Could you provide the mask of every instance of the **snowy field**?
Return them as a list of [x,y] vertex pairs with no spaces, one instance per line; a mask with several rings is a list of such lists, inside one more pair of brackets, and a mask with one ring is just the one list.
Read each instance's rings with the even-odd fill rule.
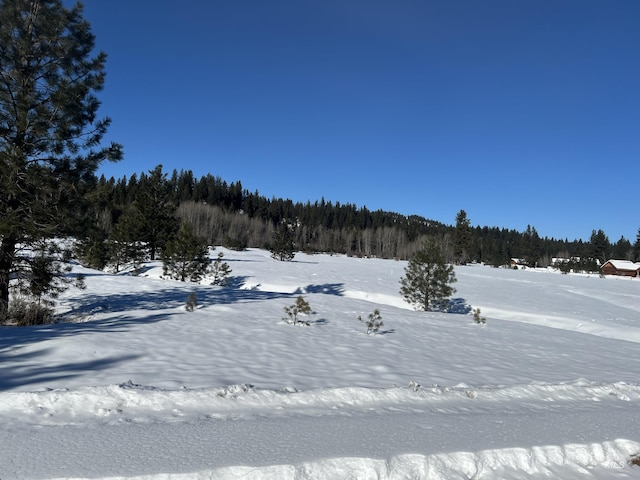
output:
[[[298,253],[293,262],[276,262],[263,250],[235,252],[219,248],[232,270],[230,286],[193,285],[160,279],[161,265],[152,263],[140,277],[87,270],[87,290],[68,290],[59,305],[66,322],[43,327],[0,329],[0,480],[77,478],[309,480],[326,479],[640,479],[640,466],[629,465],[630,457],[640,453],[640,280],[521,270],[517,271],[472,265],[456,268],[455,314],[414,312],[397,293],[406,262]],[[311,305],[310,326],[293,326],[283,322],[284,310],[301,293]],[[366,317],[378,307],[385,323],[381,334],[368,336],[358,316]],[[479,307],[488,320],[485,326],[476,325],[468,309]],[[196,291],[199,307],[192,313],[184,309],[189,292]]]

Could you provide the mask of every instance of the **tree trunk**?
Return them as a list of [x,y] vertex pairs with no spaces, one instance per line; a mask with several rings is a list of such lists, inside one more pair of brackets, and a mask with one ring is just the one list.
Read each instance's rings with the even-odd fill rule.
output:
[[8,319],[10,278],[15,252],[16,243],[11,237],[5,237],[0,240],[0,324],[5,323]]

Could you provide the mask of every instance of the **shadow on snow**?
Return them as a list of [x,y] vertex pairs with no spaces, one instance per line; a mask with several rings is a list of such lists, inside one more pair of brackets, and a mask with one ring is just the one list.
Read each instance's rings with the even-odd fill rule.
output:
[[[27,327],[0,327],[0,366],[11,362],[12,368],[0,368],[0,390],[76,377],[88,371],[106,369],[139,357],[134,354],[95,359],[87,358],[54,365],[44,364],[42,360],[50,349],[42,342],[57,338],[75,336],[91,333],[119,333],[129,331],[133,326],[159,322],[172,317],[169,313],[150,313],[154,311],[184,307],[191,291],[196,293],[198,304],[202,306],[261,301],[280,298],[292,298],[302,293],[312,293],[334,295],[344,295],[344,284],[336,283],[318,285],[312,284],[299,289],[293,293],[269,292],[256,289],[242,289],[248,277],[235,276],[228,279],[227,287],[179,283],[168,283],[167,287],[155,291],[131,292],[116,294],[109,293],[88,295],[82,292],[65,300],[72,310],[57,317],[58,323]],[[148,315],[117,315],[109,318],[80,322],[73,321],[99,313],[114,313],[140,310],[149,311]],[[327,319],[318,319],[313,325],[327,325]],[[43,343],[38,350],[33,345]]]
[[464,298],[453,298],[448,301],[448,305],[446,307],[444,311],[447,313],[460,314],[469,314],[472,310],[471,305],[467,304]]
[[136,318],[124,316],[114,318],[83,323],[64,323],[26,327],[0,327],[0,365],[12,364],[11,368],[0,368],[0,390],[4,390],[37,383],[73,378],[92,370],[99,370],[112,367],[139,357],[134,354],[94,359],[82,358],[77,361],[57,364],[47,364],[42,362],[42,358],[47,356],[48,348],[44,346],[36,350],[32,347],[28,350],[29,345],[37,344],[52,339],[72,336],[76,337],[87,333],[104,332],[114,333],[127,332],[131,326],[143,323],[154,323],[165,319],[168,315],[150,315],[143,318]]

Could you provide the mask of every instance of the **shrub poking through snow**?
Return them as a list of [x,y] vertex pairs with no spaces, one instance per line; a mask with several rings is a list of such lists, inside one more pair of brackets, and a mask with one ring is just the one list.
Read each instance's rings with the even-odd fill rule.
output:
[[286,322],[294,325],[301,324],[309,326],[310,322],[298,319],[298,315],[302,314],[307,315],[311,314],[312,310],[309,304],[302,296],[298,296],[294,305],[283,308],[288,317],[282,319]]
[[481,312],[480,308],[476,308],[472,309],[474,321],[478,324],[485,324],[486,322],[486,317],[482,316],[481,317]]
[[358,316],[358,320],[365,323],[367,330],[366,334],[377,334],[382,326],[384,325],[382,319],[379,309],[375,309],[373,313],[369,314],[368,319],[364,319],[360,316]]
[[640,467],[640,454],[634,454],[636,455],[632,455],[629,460],[629,465],[633,466],[637,466]]
[[51,302],[40,301],[19,295],[15,295],[8,311],[6,324],[21,326],[43,325],[51,323],[54,312]]
[[185,307],[188,312],[193,312],[196,308],[198,304],[195,292],[191,292],[189,295],[188,299],[187,299]]

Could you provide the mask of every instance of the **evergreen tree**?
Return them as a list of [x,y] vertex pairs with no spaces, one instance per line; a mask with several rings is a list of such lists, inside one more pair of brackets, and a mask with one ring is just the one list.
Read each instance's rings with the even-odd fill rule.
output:
[[640,228],[639,228],[637,233],[637,237],[635,242],[633,246],[633,259],[636,263],[640,261]]
[[372,333],[375,334],[379,333],[380,329],[384,324],[382,320],[382,316],[379,309],[376,308],[373,313],[369,314],[368,318],[366,320],[359,316],[358,315],[358,320],[366,324],[367,329],[365,333],[370,334]]
[[601,265],[608,260],[611,252],[611,245],[609,240],[607,236],[603,230],[599,229],[598,231],[593,230],[590,239],[590,247],[589,256],[593,259],[600,262]]
[[212,285],[225,285],[232,270],[227,263],[222,261],[224,254],[220,251],[217,256],[216,260],[213,261],[211,269],[211,273],[213,277]]
[[289,226],[287,222],[283,221],[275,232],[271,250],[272,257],[281,261],[291,261],[295,255],[295,247],[293,231],[292,227]]
[[536,229],[529,224],[522,238],[521,254],[527,264],[532,267],[536,267],[539,259],[541,256],[541,240]]
[[413,304],[417,310],[427,311],[432,310],[445,310],[448,299],[456,290],[450,285],[456,281],[453,266],[446,264],[441,248],[435,241],[431,240],[424,243],[423,248],[410,259],[405,270],[406,274],[401,280],[401,288],[400,292],[408,303]]
[[469,258],[471,242],[471,232],[470,221],[467,217],[467,213],[463,210],[460,210],[456,217],[456,221],[454,241],[454,257],[456,264],[465,264]]
[[140,241],[140,226],[142,222],[141,216],[139,211],[132,207],[128,207],[122,214],[113,228],[111,235],[107,241],[108,249],[108,264],[115,272],[119,272],[122,267],[127,266],[133,266],[134,272],[138,270],[145,258],[145,250],[144,246]]
[[298,318],[298,315],[302,314],[305,315],[309,315],[313,312],[309,304],[301,295],[297,297],[295,304],[283,308],[288,317],[282,319],[286,322],[294,325],[301,324],[308,326],[310,325],[310,322]]
[[[92,58],[94,39],[88,23],[82,18],[82,5],[78,4],[70,9],[65,8],[60,0],[5,0],[0,3],[0,212],[0,321],[7,319],[11,277],[30,278],[42,265],[36,265],[25,252],[35,251],[43,240],[78,233],[81,223],[78,217],[85,213],[86,183],[103,160],[118,160],[122,157],[121,147],[115,144],[100,149],[100,143],[110,123],[109,119],[96,120],[100,103],[95,95],[104,85],[106,55],[101,52]],[[63,273],[61,264],[54,261],[57,256],[44,256],[52,262],[45,268],[48,279],[60,279]]]
[[93,268],[102,269],[109,263],[108,237],[113,228],[115,181],[112,177],[109,182],[102,174],[87,197],[90,204],[90,209],[84,234],[78,237],[75,252],[83,265]]
[[155,260],[157,251],[162,249],[167,241],[178,229],[178,222],[175,216],[176,206],[171,200],[170,184],[167,179],[167,175],[162,172],[162,165],[158,165],[155,169],[149,172],[149,176],[141,175],[135,199],[134,206],[138,213],[139,222],[138,229],[139,235],[138,239],[147,245],[150,259]]
[[611,255],[613,259],[628,260],[633,260],[633,248],[629,240],[623,236],[612,246],[611,251]]
[[108,237],[104,231],[94,226],[90,226],[88,231],[85,237],[79,240],[75,250],[76,254],[84,266],[101,270],[107,266],[110,260],[110,252],[108,242]]
[[192,312],[196,309],[198,304],[196,294],[193,290],[189,295],[186,302],[185,307],[188,312]]
[[211,262],[209,256],[209,249],[205,240],[195,234],[191,223],[183,223],[177,235],[172,239],[168,241],[162,255],[164,276],[165,275],[174,280],[185,281],[198,282],[208,274]]

